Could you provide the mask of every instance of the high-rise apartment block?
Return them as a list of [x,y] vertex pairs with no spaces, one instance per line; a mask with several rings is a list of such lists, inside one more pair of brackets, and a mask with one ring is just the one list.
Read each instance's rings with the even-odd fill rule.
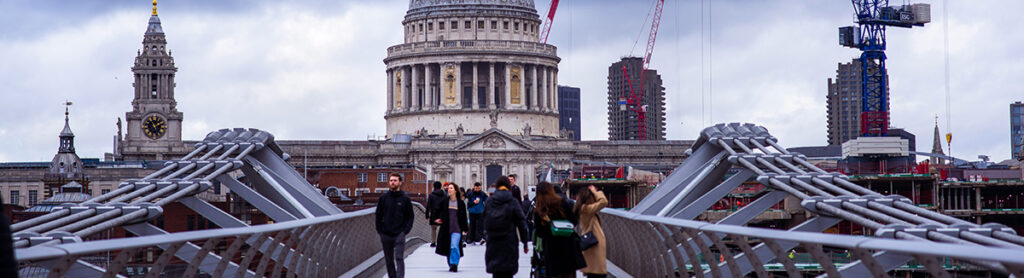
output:
[[559,115],[560,115],[559,126],[560,132],[565,132],[565,137],[570,138],[575,141],[581,141],[580,106],[580,89],[575,87],[563,86],[558,86],[557,91]]
[[[626,57],[609,66],[608,83],[608,100],[609,140],[639,140],[640,135],[638,116],[632,109],[636,108],[645,109],[645,128],[644,132],[647,140],[665,140],[665,93],[660,76],[656,70],[648,70],[644,78],[646,82],[641,82],[642,58],[636,57]],[[639,103],[624,106],[620,105],[620,100],[633,96],[629,85],[622,71],[624,65],[634,88],[638,94],[642,91],[643,95]]]
[[1010,105],[1011,143],[1012,150],[1011,157],[1012,157],[1018,160],[1024,160],[1024,102],[1018,101]]
[[[857,138],[862,134],[861,115],[863,102],[862,96],[862,76],[860,59],[854,59],[849,63],[839,63],[835,79],[828,78],[827,107],[827,128],[829,145],[840,145],[848,140]],[[886,104],[890,103],[887,98]],[[888,80],[888,74],[885,79]]]

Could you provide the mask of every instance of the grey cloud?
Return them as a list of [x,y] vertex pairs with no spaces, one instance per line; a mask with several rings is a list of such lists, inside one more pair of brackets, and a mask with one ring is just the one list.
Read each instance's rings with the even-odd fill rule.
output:
[[[178,109],[185,113],[184,137],[195,140],[221,127],[256,127],[272,131],[281,139],[322,139],[361,140],[384,133],[384,59],[386,47],[402,42],[401,23],[408,1],[168,1],[161,4],[161,18],[179,69],[177,80]],[[130,110],[131,92],[130,67],[148,17],[148,3],[120,1],[62,3],[5,1],[0,3],[0,64],[0,118],[1,161],[47,161],[55,152],[65,97],[74,101],[72,123],[80,156],[97,158],[110,151],[115,119]],[[852,24],[852,9],[846,1],[713,1],[713,44],[704,50],[713,54],[713,116],[714,122],[741,121],[764,124],[787,146],[825,144],[825,80],[835,75],[836,64],[849,61],[860,53],[837,45],[836,28]],[[951,1],[950,56],[953,98],[954,154],[970,159],[984,153],[998,160],[1009,157],[1008,104],[1023,97],[1013,86],[1024,70],[1018,49],[1024,39],[1024,30],[1011,14],[1024,4],[1012,1],[995,1],[985,4]],[[581,87],[584,139],[606,139],[606,78],[608,65],[630,52],[648,7],[647,1],[593,1],[563,0],[548,42],[560,47],[560,84]],[[918,149],[929,149],[935,113],[942,116],[941,127],[946,133],[942,59],[941,2],[932,2],[933,23],[924,28],[889,30],[889,63],[891,82],[893,123],[918,135]],[[652,65],[663,76],[669,104],[667,126],[670,139],[692,139],[710,120],[701,104],[700,1],[667,1]],[[548,1],[537,1],[538,12],[545,13]]]

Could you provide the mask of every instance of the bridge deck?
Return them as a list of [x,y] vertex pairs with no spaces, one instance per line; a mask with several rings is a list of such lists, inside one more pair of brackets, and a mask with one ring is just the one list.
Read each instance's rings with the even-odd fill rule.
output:
[[[405,259],[406,267],[406,272],[408,277],[490,277],[490,274],[486,273],[486,267],[484,259],[485,246],[481,245],[468,245],[463,249],[466,253],[460,262],[458,272],[448,272],[447,259],[434,253],[434,247],[424,244],[416,250]],[[530,261],[531,249],[530,254],[524,254],[519,251],[519,270],[514,277],[529,277],[530,267]],[[584,277],[581,273],[577,272],[577,277]],[[384,277],[388,277],[385,273]]]

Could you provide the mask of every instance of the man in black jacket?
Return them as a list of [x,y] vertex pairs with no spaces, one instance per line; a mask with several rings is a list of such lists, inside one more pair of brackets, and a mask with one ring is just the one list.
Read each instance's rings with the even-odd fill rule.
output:
[[518,201],[518,202],[521,207],[524,199],[522,192],[520,188],[516,183],[517,179],[517,175],[515,174],[509,174],[507,177],[510,183],[508,190],[512,193],[514,198]]
[[431,229],[431,247],[435,247],[436,245],[437,234],[440,223],[440,218],[442,215],[447,213],[447,201],[448,197],[444,190],[441,189],[442,183],[436,180],[433,184],[434,191],[429,194],[427,201],[426,210],[425,214]]
[[390,191],[380,197],[376,210],[376,229],[381,238],[388,276],[392,278],[404,277],[404,256],[406,236],[412,227],[414,214],[410,197],[400,189],[402,182],[402,176],[393,172],[389,177],[389,183]]

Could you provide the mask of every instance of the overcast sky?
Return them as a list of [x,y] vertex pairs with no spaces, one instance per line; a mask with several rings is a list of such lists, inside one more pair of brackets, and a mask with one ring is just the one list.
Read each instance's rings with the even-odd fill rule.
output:
[[[361,140],[385,134],[385,48],[402,42],[402,19],[408,7],[408,0],[307,1],[162,1],[158,9],[178,71],[176,76],[178,109],[184,113],[183,137],[196,141],[212,130],[229,127],[252,127],[271,131],[278,139],[327,140]],[[786,147],[826,145],[826,78],[834,78],[837,65],[860,55],[858,50],[838,46],[837,27],[852,25],[853,11],[849,1],[704,1],[695,0],[666,2],[651,67],[661,73],[667,96],[667,130],[669,139],[694,139],[702,128],[716,122],[751,122],[766,126]],[[57,150],[65,99],[72,101],[71,123],[80,157],[102,158],[104,152],[111,152],[116,120],[130,110],[133,93],[130,69],[142,39],[151,8],[150,1],[0,1],[0,161],[49,161]],[[1024,1],[950,1],[948,29],[953,146],[953,155],[974,161],[980,153],[999,161],[1010,157],[1009,103],[1024,100],[1019,84],[1024,78],[1024,26],[1019,17]],[[608,66],[632,50],[650,6],[650,1],[562,0],[548,42],[558,47],[560,84],[582,88],[583,139],[607,140],[606,103]],[[892,125],[916,133],[918,150],[930,151],[936,114],[943,133],[947,132],[943,43],[943,1],[916,1],[932,4],[932,22],[923,28],[889,28],[888,43]],[[548,10],[549,0],[536,0],[541,14]],[[641,55],[646,38],[645,34],[633,54]]]

